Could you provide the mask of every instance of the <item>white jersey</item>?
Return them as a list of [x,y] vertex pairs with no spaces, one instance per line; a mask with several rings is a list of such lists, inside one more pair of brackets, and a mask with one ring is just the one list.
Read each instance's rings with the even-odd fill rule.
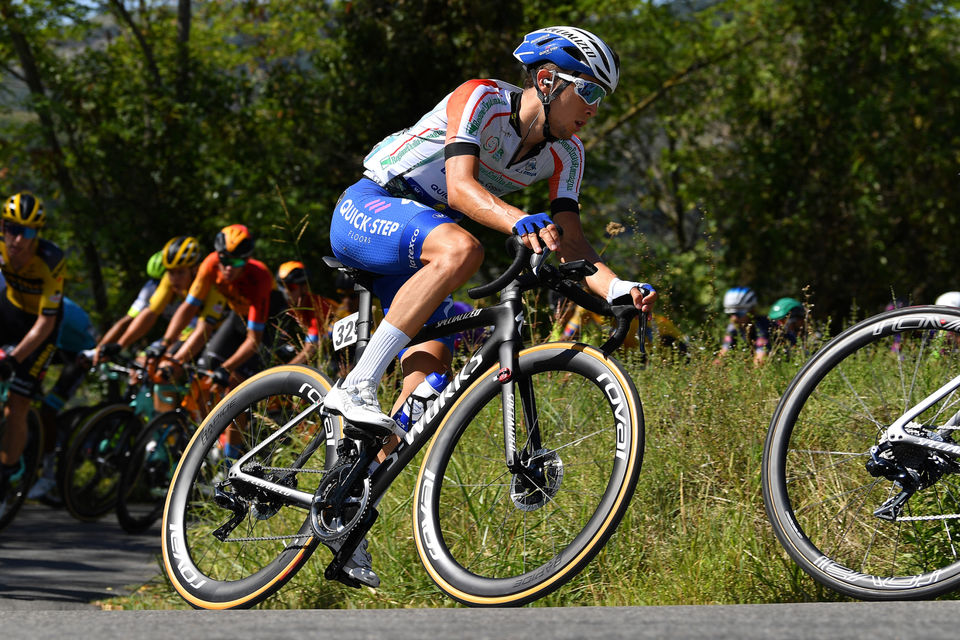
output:
[[456,143],[466,143],[479,148],[479,182],[491,193],[499,197],[543,180],[549,180],[550,200],[569,199],[578,203],[584,164],[584,146],[577,137],[542,144],[524,159],[515,158],[523,137],[519,127],[520,88],[497,80],[471,80],[458,87],[412,127],[390,135],[378,144],[364,159],[365,175],[381,186],[400,176],[415,194],[418,202],[440,209],[446,208],[447,202],[444,147]]

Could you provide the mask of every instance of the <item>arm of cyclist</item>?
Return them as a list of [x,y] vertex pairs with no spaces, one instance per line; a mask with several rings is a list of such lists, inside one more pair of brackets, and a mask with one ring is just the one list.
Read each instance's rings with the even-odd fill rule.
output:
[[[479,183],[479,157],[471,154],[450,156],[445,162],[448,192],[448,205],[457,211],[486,226],[508,234],[513,233],[517,223],[528,216],[526,212],[509,204],[492,194]],[[560,235],[556,225],[550,223],[535,233],[525,233],[520,236],[524,244],[538,254],[542,252],[542,244],[554,252],[559,246]]]
[[7,357],[12,357],[18,362],[22,362],[31,355],[43,342],[47,340],[52,333],[56,325],[56,315],[44,315],[42,314],[37,316],[36,320],[28,332]]
[[147,334],[155,325],[159,315],[150,308],[146,308],[137,315],[122,334],[116,341],[122,347],[128,347]]
[[554,214],[554,219],[564,230],[564,234],[560,239],[558,254],[561,261],[565,262],[583,259],[597,266],[597,272],[586,278],[587,285],[594,293],[610,301],[629,291],[636,308],[646,312],[652,311],[658,294],[651,286],[650,291],[645,297],[637,285],[644,284],[621,280],[601,259],[584,235],[579,214],[571,211],[561,211]]
[[193,319],[198,313],[203,302],[194,303],[192,299],[189,295],[188,298],[181,303],[167,327],[162,340],[164,345],[168,347],[173,344],[186,326],[188,326]]
[[225,370],[230,376],[232,384],[236,384],[237,380],[233,373],[253,356],[254,356],[262,340],[263,332],[248,328],[246,336],[244,340],[233,354],[222,363],[220,368]]

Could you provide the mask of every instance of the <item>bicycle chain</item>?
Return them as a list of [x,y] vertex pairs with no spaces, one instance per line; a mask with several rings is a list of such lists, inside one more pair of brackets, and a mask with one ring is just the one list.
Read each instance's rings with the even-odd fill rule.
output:
[[[228,538],[223,542],[244,542],[267,541],[276,541],[306,537],[310,534],[291,534],[287,535],[283,535],[256,537]],[[302,473],[308,473],[321,474],[326,473],[326,470],[317,469],[295,468],[273,467],[262,467],[261,469],[265,471],[286,471]]]
[[227,538],[224,542],[241,542],[264,541],[273,541],[298,538],[309,537],[309,534],[293,534],[289,535],[268,536],[260,537],[231,538]]
[[908,516],[896,518],[896,522],[907,521],[922,521],[937,520],[960,519],[960,512],[955,514],[948,514],[924,516]]

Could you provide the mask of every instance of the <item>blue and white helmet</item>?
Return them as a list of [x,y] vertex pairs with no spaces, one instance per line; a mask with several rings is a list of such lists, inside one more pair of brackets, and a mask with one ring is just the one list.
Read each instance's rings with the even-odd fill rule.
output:
[[757,298],[753,290],[747,287],[737,287],[726,290],[723,300],[724,313],[730,314],[737,313],[745,313],[751,311],[757,304]]
[[618,55],[600,38],[585,30],[566,26],[555,26],[536,30],[526,35],[523,42],[514,50],[514,55],[528,70],[546,62],[552,62],[563,70],[582,73],[596,78],[609,93],[614,93],[619,80],[620,63]]

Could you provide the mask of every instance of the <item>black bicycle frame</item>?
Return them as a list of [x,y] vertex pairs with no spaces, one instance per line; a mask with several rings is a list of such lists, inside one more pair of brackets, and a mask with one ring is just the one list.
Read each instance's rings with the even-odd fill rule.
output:
[[[384,493],[399,474],[433,436],[449,410],[478,377],[499,362],[500,366],[495,375],[501,386],[501,399],[505,408],[503,418],[506,467],[515,472],[518,466],[516,443],[516,424],[514,413],[505,409],[515,406],[515,382],[516,363],[522,342],[521,332],[524,322],[523,304],[519,287],[511,284],[502,293],[501,302],[493,306],[474,310],[425,326],[411,341],[412,345],[472,329],[494,326],[493,333],[451,380],[441,393],[425,410],[421,418],[414,424],[387,458],[373,473],[371,495],[373,501]],[[528,425],[537,425],[532,393],[523,392],[521,396]]]

